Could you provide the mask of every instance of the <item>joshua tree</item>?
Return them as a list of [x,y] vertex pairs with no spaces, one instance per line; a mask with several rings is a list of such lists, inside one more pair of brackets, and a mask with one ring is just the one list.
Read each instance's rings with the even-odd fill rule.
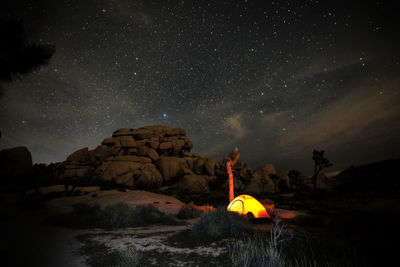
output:
[[330,161],[324,157],[324,150],[319,151],[314,149],[313,151],[314,169],[314,173],[312,179],[312,180],[314,184],[314,192],[316,192],[317,188],[317,179],[320,172],[324,169],[332,166],[332,163],[328,162]]
[[269,174],[270,179],[272,180],[274,184],[274,188],[275,192],[277,192],[277,188],[280,178],[280,176],[275,174]]
[[[17,78],[21,77],[23,75],[27,75],[40,66],[47,64],[49,59],[51,58],[55,51],[55,46],[48,44],[35,44],[29,43],[24,35],[24,31],[22,27],[21,21],[0,19],[0,37],[2,41],[0,43],[0,98],[3,92],[1,84],[5,82],[10,82]],[[0,140],[1,138],[1,130],[0,132]]]
[[299,186],[299,180],[300,174],[301,174],[299,170],[290,170],[288,174],[290,183],[290,191],[292,191],[294,184],[295,191],[297,191]]
[[[13,81],[13,79],[18,78],[23,75],[31,73],[32,71],[40,66],[47,64],[49,59],[51,58],[55,51],[55,46],[48,44],[33,44],[27,41],[24,32],[21,21],[11,20],[0,20],[0,36],[2,40],[0,44],[0,83]],[[0,96],[1,94],[1,86],[0,88]]]
[[265,192],[265,185],[269,184],[268,183],[267,179],[264,177],[261,178],[262,188],[262,193],[264,196]]

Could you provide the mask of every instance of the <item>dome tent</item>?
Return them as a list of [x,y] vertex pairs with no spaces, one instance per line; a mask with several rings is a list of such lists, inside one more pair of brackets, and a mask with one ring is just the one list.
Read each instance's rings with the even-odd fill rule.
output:
[[271,218],[271,217],[268,213],[264,207],[258,200],[253,197],[249,195],[240,195],[232,200],[228,207],[227,206],[228,211],[234,212],[246,217],[247,219],[258,218]]

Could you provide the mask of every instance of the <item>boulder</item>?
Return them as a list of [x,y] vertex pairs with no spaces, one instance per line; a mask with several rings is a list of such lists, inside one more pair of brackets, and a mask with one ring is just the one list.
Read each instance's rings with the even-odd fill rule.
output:
[[129,148],[128,151],[128,155],[136,155],[138,151],[137,148]]
[[180,179],[178,186],[179,191],[192,194],[205,193],[209,193],[210,191],[209,185],[210,177],[208,176],[192,174],[189,174]]
[[193,144],[190,140],[186,140],[188,141],[185,141],[185,144],[183,148],[184,150],[189,151],[193,148]]
[[190,152],[186,151],[182,151],[181,155],[182,153],[182,156],[186,157],[190,157],[188,158],[193,157],[193,154]]
[[134,186],[134,172],[129,172],[124,174],[123,174],[114,178],[114,180],[116,184],[125,185],[130,187]]
[[215,169],[216,161],[214,159],[210,158],[206,158],[204,164],[205,171],[207,175],[214,176],[215,174]]
[[148,140],[138,140],[136,141],[137,147],[147,146]]
[[90,158],[89,151],[87,147],[80,149],[76,151],[67,157],[67,161],[74,162],[85,162],[89,160],[90,160]]
[[112,137],[127,136],[133,136],[133,133],[134,129],[130,128],[123,128],[118,130],[117,130],[113,132]]
[[132,184],[133,182],[133,174],[135,170],[137,170],[142,167],[143,164],[139,162],[129,161],[106,161],[98,168],[97,173],[102,179],[106,181],[110,180],[115,179],[116,181],[121,181],[122,178],[118,180],[119,176],[126,175],[124,174],[131,173],[132,175]]
[[161,151],[165,151],[169,150],[173,148],[173,143],[171,142],[162,142],[161,144],[160,142],[159,149]]
[[172,141],[172,144],[174,152],[178,152],[182,150],[185,144],[185,141],[183,140],[179,140],[181,139]]
[[186,161],[187,167],[192,170],[193,170],[195,159],[190,157],[184,157],[184,158]]
[[120,144],[120,140],[118,138],[114,138],[113,137],[109,138],[105,138],[102,142],[101,145],[105,145],[110,147],[112,146],[116,146],[120,147],[121,146]]
[[148,129],[144,128],[139,128],[141,129],[136,129],[133,131],[134,135],[137,140],[142,140],[151,138],[154,135],[152,131]]
[[157,137],[154,137],[150,138],[147,142],[147,143],[149,146],[149,147],[154,149],[157,150],[159,146],[160,142],[159,143],[159,138]]
[[97,146],[94,150],[89,151],[89,155],[90,159],[91,162],[95,162],[97,161],[101,162],[110,157],[113,153],[112,149],[105,145],[99,145],[101,146]]
[[119,139],[121,146],[122,147],[133,148],[137,147],[137,145],[133,137],[131,136],[121,136],[117,139]]
[[197,158],[196,158],[194,162],[193,171],[198,174],[203,174],[204,172],[204,168],[205,160],[203,158],[199,157]]
[[155,162],[159,159],[159,155],[153,148],[149,148],[147,152],[147,156],[153,161]]
[[186,131],[184,129],[180,128],[169,128],[171,129],[167,130],[166,135],[168,136],[172,136],[176,135],[178,136],[182,136],[186,135]]
[[148,153],[149,147],[148,147],[144,145],[142,146],[141,146],[137,148],[137,154],[143,156],[148,155]]
[[167,137],[163,137],[162,140],[164,142],[174,142],[172,141],[180,140],[180,137],[178,136],[165,136]]
[[184,158],[174,157],[161,157],[157,164],[160,171],[163,177],[164,181],[168,181],[167,182],[171,180],[183,171],[184,168],[187,168],[187,164],[185,159]]
[[144,164],[142,168],[141,168],[135,172],[135,182],[134,180],[135,186],[142,188],[157,188],[161,186],[163,181],[163,179],[160,173],[154,164]]

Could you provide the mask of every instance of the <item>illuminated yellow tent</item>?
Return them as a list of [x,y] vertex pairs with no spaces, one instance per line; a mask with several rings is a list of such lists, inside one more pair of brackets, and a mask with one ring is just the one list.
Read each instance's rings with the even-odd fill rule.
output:
[[253,197],[249,195],[241,195],[232,200],[232,202],[227,206],[228,211],[234,212],[246,217],[247,219],[258,218],[271,218],[270,216],[264,207],[258,200]]

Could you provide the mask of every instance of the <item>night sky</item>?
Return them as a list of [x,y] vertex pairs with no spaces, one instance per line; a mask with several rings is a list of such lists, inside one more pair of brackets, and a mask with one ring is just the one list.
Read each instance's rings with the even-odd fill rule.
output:
[[46,163],[62,161],[71,153],[83,147],[95,148],[116,129],[127,127],[136,128],[148,125],[165,125],[184,128],[194,144],[194,152],[220,160],[237,145],[242,159],[255,169],[265,163],[272,163],[280,170],[298,169],[307,173],[313,168],[312,149],[325,150],[326,157],[335,165],[330,170],[342,169],[352,165],[400,157],[400,23],[397,9],[384,1],[252,1],[137,1],[131,0],[63,1],[9,1],[1,7],[0,16],[22,19],[29,40],[38,43],[50,43],[56,45],[56,51],[49,64],[15,82],[3,84],[3,95],[0,99],[0,127],[2,134],[0,149],[25,145],[32,153],[33,161]]

